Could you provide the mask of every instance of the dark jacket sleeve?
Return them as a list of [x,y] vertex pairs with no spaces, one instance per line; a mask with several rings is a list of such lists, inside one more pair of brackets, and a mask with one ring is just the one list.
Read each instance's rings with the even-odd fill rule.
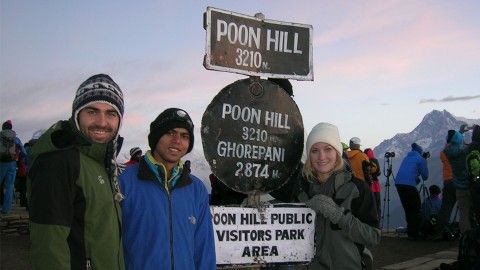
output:
[[359,197],[352,202],[351,208],[351,212],[347,213],[344,218],[341,219],[338,225],[352,241],[360,245],[371,246],[378,244],[381,238],[381,232],[379,228],[379,220],[376,209],[376,205],[374,197],[368,186],[365,182],[358,179],[353,179],[352,181],[356,185],[359,192]]
[[28,175],[29,179],[29,217],[30,221],[31,257],[32,266],[36,269],[70,269],[70,249],[68,243],[70,235],[70,228],[74,214],[73,211],[76,198],[77,189],[75,182],[79,175],[79,154],[77,150],[72,149],[68,150],[52,152],[38,156],[32,166]]

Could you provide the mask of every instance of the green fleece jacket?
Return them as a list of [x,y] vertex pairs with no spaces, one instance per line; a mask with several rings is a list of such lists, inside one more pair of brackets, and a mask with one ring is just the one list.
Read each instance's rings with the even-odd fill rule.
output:
[[30,250],[32,269],[106,269],[121,270],[125,269],[123,251],[121,239],[121,212],[119,204],[114,200],[114,191],[111,175],[105,164],[112,164],[104,161],[112,159],[113,155],[108,149],[113,149],[112,144],[105,144],[93,143],[87,139],[68,121],[60,121],[53,125],[32,147],[29,154],[33,163],[28,175],[29,181],[29,213],[31,246]]

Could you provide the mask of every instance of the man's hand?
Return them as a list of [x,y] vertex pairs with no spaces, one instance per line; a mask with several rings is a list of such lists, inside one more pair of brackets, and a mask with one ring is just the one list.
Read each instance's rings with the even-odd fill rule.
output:
[[344,208],[339,206],[334,202],[332,198],[321,194],[313,196],[309,201],[308,200],[305,204],[316,212],[322,214],[326,218],[330,220],[333,224],[337,224],[343,215]]

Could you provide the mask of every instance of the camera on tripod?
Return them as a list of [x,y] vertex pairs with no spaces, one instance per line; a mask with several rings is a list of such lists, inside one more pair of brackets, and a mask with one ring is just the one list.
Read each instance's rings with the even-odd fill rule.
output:
[[423,158],[426,159],[430,158],[430,152],[424,152],[422,155]]
[[386,152],[385,154],[385,158],[388,158],[393,157],[391,158],[395,157],[395,152]]

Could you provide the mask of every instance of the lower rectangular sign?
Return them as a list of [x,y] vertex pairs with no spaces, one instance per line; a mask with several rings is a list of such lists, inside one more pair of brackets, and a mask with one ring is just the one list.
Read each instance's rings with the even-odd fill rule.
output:
[[261,212],[255,208],[211,206],[211,211],[214,228],[217,266],[263,264],[273,265],[278,264],[307,264],[313,260],[315,253],[314,239],[315,235],[315,212],[301,204],[296,205],[289,204],[290,207],[280,207],[271,205]]

